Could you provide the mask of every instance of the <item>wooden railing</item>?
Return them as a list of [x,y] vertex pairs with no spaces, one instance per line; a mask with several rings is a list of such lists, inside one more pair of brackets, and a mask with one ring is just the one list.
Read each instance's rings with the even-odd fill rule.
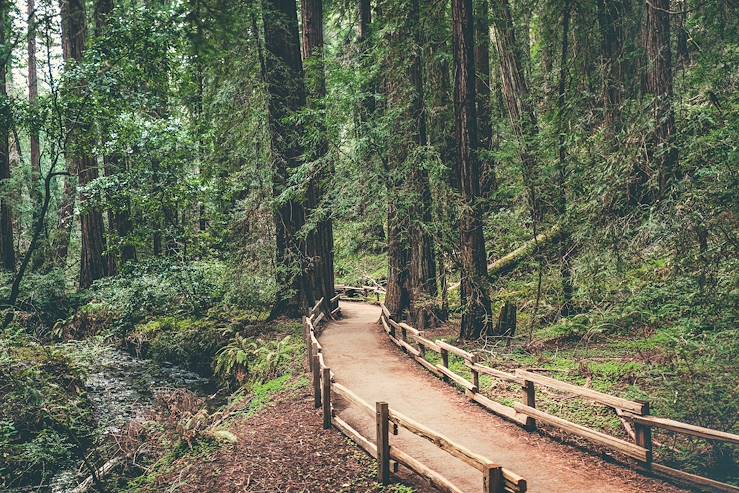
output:
[[[524,478],[455,442],[441,434],[389,407],[388,402],[376,402],[374,407],[346,387],[336,382],[332,370],[326,365],[323,355],[323,349],[316,335],[316,328],[324,317],[320,310],[322,299],[309,311],[308,316],[304,318],[304,333],[308,356],[308,365],[311,372],[315,407],[322,408],[324,429],[335,427],[378,461],[378,480],[384,484],[390,483],[392,472],[397,472],[400,463],[427,480],[436,488],[447,493],[462,493],[461,489],[444,476],[390,443],[390,435],[398,435],[398,429],[402,428],[431,442],[441,449],[478,470],[482,475],[482,492],[487,493],[524,493],[528,486]],[[375,419],[376,436],[374,443],[337,415],[333,406],[336,395],[361,409]]]
[[[455,384],[462,388],[468,397],[493,413],[519,424],[529,431],[536,431],[536,422],[542,422],[615,451],[636,460],[642,470],[668,476],[689,484],[722,492],[739,493],[739,488],[719,481],[678,470],[653,462],[653,449],[652,428],[656,427],[687,435],[739,445],[739,435],[705,428],[673,420],[650,415],[649,402],[624,399],[521,369],[511,373],[480,364],[477,355],[440,340],[433,341],[427,338],[424,333],[404,323],[398,323],[392,319],[387,308],[381,303],[381,323],[389,338],[419,364],[446,382]],[[633,422],[633,443],[558,417],[536,408],[536,385],[579,397],[612,408],[623,418]],[[522,387],[522,402],[508,406],[492,400],[480,393],[479,374],[487,375]],[[471,371],[472,382],[448,368],[450,355],[461,358]],[[433,364],[425,358],[428,350],[440,354],[442,364]]]

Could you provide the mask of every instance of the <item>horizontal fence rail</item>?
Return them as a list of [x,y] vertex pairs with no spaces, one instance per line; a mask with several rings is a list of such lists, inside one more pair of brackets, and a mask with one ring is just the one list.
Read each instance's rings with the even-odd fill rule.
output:
[[[638,461],[640,469],[670,477],[689,484],[727,493],[739,493],[739,488],[719,481],[678,470],[653,462],[653,451],[652,428],[659,428],[686,435],[739,445],[739,435],[649,415],[649,402],[624,399],[525,370],[517,370],[513,373],[488,367],[479,363],[477,355],[440,340],[431,341],[424,333],[404,323],[393,320],[387,307],[381,303],[380,321],[390,340],[422,366],[446,382],[455,384],[463,389],[467,397],[494,413],[522,426],[529,431],[536,431],[536,422],[542,422],[602,446],[616,451]],[[633,422],[633,443],[544,412],[536,407],[536,385],[613,408],[619,416]],[[522,387],[522,402],[509,406],[495,401],[480,393],[479,374],[487,375]],[[472,382],[448,368],[450,355],[463,359],[465,365],[472,372]],[[426,359],[426,351],[432,351],[440,355],[442,364],[434,364]]]
[[[345,386],[336,382],[333,372],[327,366],[323,357],[323,349],[316,335],[316,327],[324,317],[320,309],[323,298],[309,310],[308,316],[304,318],[304,337],[307,349],[307,360],[312,376],[315,408],[322,408],[324,429],[335,427],[349,438],[368,454],[378,460],[378,480],[384,484],[388,483],[401,464],[425,479],[436,488],[447,493],[464,493],[461,489],[437,471],[390,443],[390,435],[397,435],[400,428],[425,439],[450,455],[468,464],[480,472],[482,476],[482,492],[487,493],[526,493],[527,484],[524,478],[455,442],[441,434],[390,407],[386,402],[369,403]],[[376,431],[375,442],[366,437],[336,414],[333,404],[337,395],[375,419]],[[418,334],[417,330],[409,326],[392,323],[411,334]],[[407,344],[404,348],[416,351],[420,358],[420,351]],[[334,303],[340,299],[338,295],[329,302]]]

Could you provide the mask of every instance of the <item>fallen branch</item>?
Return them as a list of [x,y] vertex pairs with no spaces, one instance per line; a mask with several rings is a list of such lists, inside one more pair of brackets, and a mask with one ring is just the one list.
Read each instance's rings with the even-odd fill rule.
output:
[[94,475],[89,476],[76,487],[69,492],[72,493],[83,493],[90,489],[95,484],[96,480],[99,481],[112,472],[117,465],[121,462],[121,457],[117,456],[109,460],[98,469],[96,471]]

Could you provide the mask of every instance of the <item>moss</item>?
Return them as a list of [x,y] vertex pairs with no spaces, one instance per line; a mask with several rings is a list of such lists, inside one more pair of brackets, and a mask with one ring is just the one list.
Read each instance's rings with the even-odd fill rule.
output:
[[41,484],[46,482],[57,472],[73,464],[74,460],[86,454],[92,442],[94,423],[91,404],[84,389],[83,371],[62,349],[41,345],[23,338],[1,337],[0,342],[0,388],[3,396],[0,400],[0,488],[11,485],[15,487]]

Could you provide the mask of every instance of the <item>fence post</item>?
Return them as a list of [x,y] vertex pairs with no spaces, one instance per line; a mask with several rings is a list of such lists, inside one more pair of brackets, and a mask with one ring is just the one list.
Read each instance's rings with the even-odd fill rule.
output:
[[[473,380],[473,384],[474,386],[477,390],[477,392],[480,392],[480,388],[479,373],[476,369],[472,368],[471,367],[471,371]],[[473,354],[470,362],[474,365],[478,362],[478,355],[474,354]]]
[[[440,348],[440,352],[442,359],[442,363],[445,368],[449,368],[449,355],[448,350],[444,349],[445,348]],[[448,378],[445,374],[442,378],[444,382],[449,383],[450,381],[449,376]]]
[[320,374],[320,364],[319,359],[317,354],[313,354],[313,363],[312,374],[313,378],[314,402],[315,408],[321,408],[321,397]]
[[322,388],[323,424],[323,429],[330,429],[332,425],[331,386],[331,372],[329,368],[322,368]]
[[[653,451],[652,430],[651,426],[635,422],[634,425],[635,441],[636,445],[647,449],[647,459],[644,465],[647,469],[651,469],[651,467],[653,456]],[[639,402],[643,404],[643,415],[650,415],[650,404],[648,401],[640,400],[636,402]]]
[[378,481],[382,484],[388,484],[390,481],[389,430],[389,407],[387,402],[376,402],[376,435],[377,449],[378,471]]
[[306,348],[306,355],[307,363],[309,371],[312,371],[312,342],[310,336],[310,330],[307,321],[307,317],[303,316],[303,321],[304,337]]
[[[524,397],[524,405],[534,408],[536,407],[535,386],[533,381],[525,380],[523,385]],[[536,430],[536,422],[534,418],[527,416],[526,419],[525,428],[527,431],[532,432]]]
[[496,464],[486,464],[483,468],[483,493],[504,493],[504,482],[502,472],[502,467]]

